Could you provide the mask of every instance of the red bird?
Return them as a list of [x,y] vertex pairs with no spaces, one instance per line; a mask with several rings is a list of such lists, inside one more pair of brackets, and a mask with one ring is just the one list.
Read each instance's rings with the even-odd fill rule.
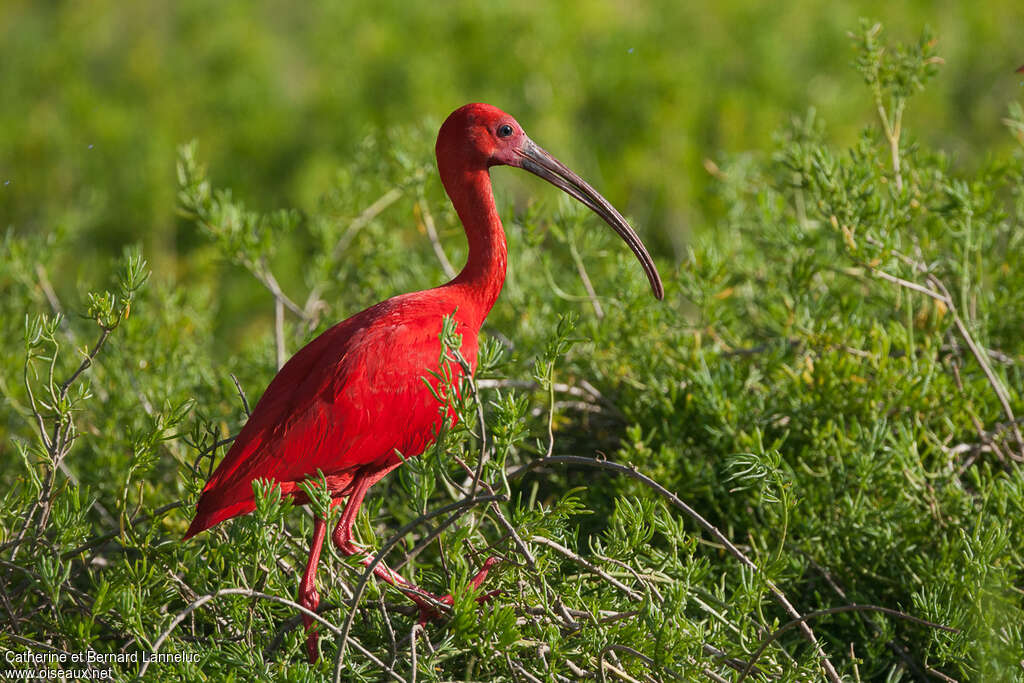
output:
[[[624,239],[640,261],[657,299],[664,297],[662,283],[649,253],[622,216],[593,188],[529,139],[513,117],[488,104],[468,104],[451,113],[440,129],[435,150],[441,180],[463,224],[470,248],[466,265],[452,281],[437,288],[396,296],[365,310],[332,327],[295,354],[271,382],[227,454],[204,487],[186,539],[225,520],[255,510],[253,480],[272,479],[297,505],[310,502],[298,485],[322,469],[335,504],[348,500],[331,539],[344,556],[362,555],[364,564],[370,564],[369,553],[353,541],[352,526],[367,489],[408,458],[422,454],[444,424],[437,400],[421,379],[439,371],[441,319],[452,315],[462,338],[461,353],[475,371],[480,327],[498,297],[506,275],[506,241],[493,197],[489,168],[496,165],[516,166],[542,177],[592,209]],[[316,517],[309,560],[299,590],[299,603],[313,611],[320,604],[314,576],[326,531],[326,520]],[[438,615],[430,604],[415,594],[416,588],[382,564],[375,569],[377,577],[406,591],[420,609],[421,622]],[[307,650],[311,662],[317,659],[317,633],[307,616]],[[478,588],[495,560],[490,558],[472,581]],[[451,605],[451,595],[436,599]],[[456,383],[462,372],[454,367]]]

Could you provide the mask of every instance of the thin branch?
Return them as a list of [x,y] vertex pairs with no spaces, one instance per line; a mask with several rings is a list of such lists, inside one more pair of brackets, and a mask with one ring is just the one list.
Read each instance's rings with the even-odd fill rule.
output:
[[512,661],[508,654],[506,652],[506,660],[514,676],[520,675],[524,677],[532,683],[542,683],[542,681],[531,674],[520,664],[517,662]]
[[[945,452],[953,456],[958,456],[964,453],[993,452],[1001,454],[996,443],[1006,432],[1012,431],[1009,423],[997,423],[992,430],[985,430],[981,425],[975,425],[979,436],[979,443],[960,443],[951,447],[944,447]],[[1018,425],[1024,423],[1024,417],[1019,417],[1015,420]]]
[[614,558],[605,556],[595,553],[596,557],[602,560],[616,565],[622,568],[629,573],[642,585],[649,589],[656,599],[660,601],[664,600],[663,596],[657,588],[654,582],[657,580],[662,580],[670,584],[672,580],[667,577],[658,577],[651,575],[643,576],[627,563]]
[[873,89],[878,115],[883,127],[883,132],[889,144],[891,161],[893,168],[896,187],[898,191],[902,192],[903,186],[901,171],[901,162],[899,150],[899,145],[901,133],[902,114],[904,109],[905,102],[902,98],[898,99],[891,123],[882,100],[881,89],[877,84]]
[[570,243],[570,252],[575,264],[596,316],[599,320],[604,318],[604,312],[594,288],[586,270],[582,259],[574,243]]
[[447,277],[451,279],[455,277],[457,273],[445,253],[443,247],[440,243],[433,218],[424,199],[420,198],[416,205],[417,217],[422,216],[422,223],[429,238],[433,249]]
[[418,632],[422,631],[423,627],[418,623],[414,623],[410,632],[410,653],[411,679],[410,683],[416,683],[417,673],[418,673],[417,654],[417,649],[416,644]]
[[702,528],[726,548],[733,556],[763,579],[770,592],[790,616],[794,618],[805,638],[811,643],[819,657],[826,674],[833,683],[841,683],[841,679],[825,653],[809,625],[802,618],[800,614],[774,582],[770,579],[720,531],[674,493],[666,489],[657,482],[641,473],[634,467],[603,460],[578,456],[551,456],[533,460],[527,469],[550,464],[582,465],[615,471],[640,481],[658,493],[697,522]]
[[[219,590],[213,593],[199,597],[177,614],[168,626],[154,642],[151,653],[156,654],[164,642],[178,625],[194,611],[211,600],[227,595],[240,595],[275,602],[297,610],[320,623],[335,635],[341,634],[339,628],[313,611],[291,600],[245,588],[230,588]],[[353,645],[367,658],[396,680],[405,683],[405,679],[360,644],[353,640]],[[136,680],[141,680],[147,669],[152,659],[147,659],[140,667]]]
[[[899,657],[910,672],[919,680],[926,680],[924,673],[905,647],[893,638],[887,641],[887,646]],[[822,566],[809,554],[797,548],[797,551],[808,561],[815,570],[819,572],[831,588],[844,600],[848,600],[847,593],[826,568]],[[858,613],[862,621],[868,625],[876,637],[882,636],[882,630],[874,621],[865,619]]]
[[67,378],[61,386],[60,393],[60,401],[66,399],[70,387],[79,376],[90,367],[104,345],[111,333],[113,328],[104,327],[98,339],[92,349],[85,356],[79,366],[71,376]]
[[350,223],[346,231],[336,244],[332,254],[333,260],[338,260],[351,241],[359,231],[402,196],[403,191],[397,187],[391,189],[375,201]]
[[[489,495],[471,499],[465,499],[434,510],[421,516],[402,527],[386,542],[382,546],[367,565],[353,594],[352,606],[344,622],[343,626],[338,632],[341,638],[335,662],[333,681],[340,682],[345,651],[357,606],[377,566],[381,564],[390,549],[396,545],[410,532],[424,522],[447,513],[470,508],[480,503],[505,500],[504,496]],[[454,516],[444,523],[449,524],[454,521]]]
[[269,269],[265,262],[261,262],[258,266],[246,260],[245,264],[247,268],[271,293],[277,302],[284,305],[297,316],[305,322],[309,317],[305,311],[300,307],[284,293],[273,274]]
[[223,446],[232,443],[237,437],[237,433],[223,439],[215,440],[211,445],[200,451],[191,467],[194,473],[199,473],[198,466],[202,459],[210,454],[210,471],[206,476],[207,480],[212,474],[214,458],[212,454],[219,448]]
[[[113,327],[103,327],[99,336],[91,350],[87,352],[78,367],[62,384],[52,407],[57,413],[54,419],[53,432],[48,439],[42,416],[37,411],[34,398],[31,393],[26,360],[25,382],[30,392],[30,397],[42,440],[49,453],[50,463],[39,495],[25,516],[23,525],[18,535],[14,540],[10,558],[14,560],[20,546],[31,527],[41,530],[46,527],[53,504],[51,495],[57,472],[60,468],[71,444],[74,426],[70,413],[62,412],[60,406],[66,399],[71,386],[77,378],[91,366],[113,330]],[[56,350],[51,354],[50,367],[51,376],[57,355]],[[41,510],[39,520],[35,521],[36,512]],[[48,385],[53,386],[52,376]]]
[[[959,683],[957,679],[953,678],[948,675],[929,666],[926,666],[926,672],[931,675],[947,683]],[[1024,659],[1021,663],[1021,668],[1024,669]]]
[[924,294],[947,305],[949,304],[948,297],[937,291],[921,285],[890,274],[877,268],[872,268],[872,271],[876,276],[904,287]]
[[[996,395],[1004,413],[1008,419],[1018,447],[1018,454],[1012,457],[1018,461],[1024,460],[1024,437],[1016,423],[1016,419],[1010,403],[1009,396],[1002,383],[992,370],[985,353],[973,338],[948,290],[943,282],[928,270],[925,264],[915,260],[897,251],[892,253],[915,270],[925,275],[928,287],[891,275],[868,263],[863,264],[877,276],[906,288],[922,293],[943,303],[952,317],[955,327],[977,361]],[[874,244],[879,244],[874,240],[870,240]]]
[[452,353],[462,369],[463,377],[470,386],[476,410],[480,445],[480,454],[470,487],[466,497],[475,496],[481,481],[484,466],[489,458],[489,452],[487,446],[487,438],[485,418],[483,406],[475,379],[473,375],[473,370],[469,363],[457,348]]
[[47,451],[51,451],[52,445],[47,431],[42,413],[39,409],[30,380],[30,359],[26,359],[23,370],[23,382],[26,389],[32,414],[35,420],[37,428],[43,444]]
[[275,312],[275,344],[277,368],[279,370],[282,368],[287,360],[287,353],[284,330],[284,305],[281,298],[275,297],[275,304],[274,308]]
[[[610,644],[601,650],[598,656],[598,665],[599,680],[604,681],[604,670],[606,667],[613,670],[617,674],[625,680],[634,681],[626,672],[606,663],[604,660],[605,655],[610,652],[622,652],[638,658],[650,667],[655,668],[656,664],[654,660],[633,648],[624,645],[614,644]],[[680,681],[683,677],[680,674],[665,667],[665,671]]]
[[37,262],[35,266],[35,271],[41,288],[51,308],[54,313],[61,316],[60,325],[70,339],[74,340],[74,334],[66,318],[63,314],[63,309],[49,279],[46,271],[42,263]]
[[708,678],[716,683],[729,683],[728,680],[722,677],[710,669],[706,667],[702,669],[702,673]]
[[242,403],[243,409],[247,418],[251,416],[251,412],[246,395],[237,377],[232,373],[229,374],[235,386]]
[[927,278],[932,286],[941,290],[949,311],[953,317],[954,323],[968,347],[981,367],[1000,403],[1005,414],[1008,419],[1018,447],[1018,454],[1014,459],[1018,461],[1024,460],[1024,438],[1017,423],[1006,389],[992,370],[983,351],[975,342],[958,311],[945,285],[937,278],[929,274]]
[[771,643],[778,639],[783,633],[812,619],[822,616],[850,612],[862,612],[866,611],[882,613],[935,629],[953,633],[960,633],[958,629],[928,621],[893,609],[872,605],[852,604],[815,611],[786,623],[775,631],[767,638],[762,641],[761,645],[749,661],[746,669],[735,683],[741,683],[750,674],[755,663]]
[[632,600],[641,600],[645,597],[643,594],[630,588],[613,577],[603,570],[572,551],[553,540],[540,536],[534,536],[529,539],[531,543],[535,543],[549,547],[580,565],[586,568],[617,588],[628,595]]
[[19,619],[10,600],[10,597],[7,588],[7,581],[0,584],[0,600],[2,600],[3,605],[8,617],[9,631],[10,634],[19,634],[20,630],[18,626]]
[[[557,393],[563,393],[579,398],[583,402],[593,405],[601,405],[617,416],[621,416],[621,411],[610,401],[586,380],[578,379],[578,385],[572,385],[560,382],[552,382],[552,388]],[[541,389],[539,383],[534,380],[506,379],[477,379],[476,384],[479,389],[512,388],[534,391]]]
[[[954,352],[949,361],[955,383],[959,392],[966,398],[968,405],[967,413],[982,444],[986,441],[985,430],[984,426],[973,407],[973,402],[965,390],[960,372],[961,362],[959,348],[954,339],[951,339],[951,344],[954,348]],[[994,438],[989,444],[991,451],[995,453],[998,460],[1005,463],[1008,457]],[[966,458],[958,470],[957,477],[961,476],[977,458],[975,453]]]

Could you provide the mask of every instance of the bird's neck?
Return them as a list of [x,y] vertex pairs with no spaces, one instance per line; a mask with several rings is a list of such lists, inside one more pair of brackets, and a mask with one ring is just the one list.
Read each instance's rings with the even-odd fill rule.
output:
[[469,249],[467,261],[461,272],[448,285],[462,289],[465,301],[471,305],[473,310],[464,312],[475,318],[477,325],[481,324],[493,306],[502,288],[506,274],[507,260],[507,248],[505,236],[495,203],[488,169],[462,171],[455,174],[442,174],[442,180],[466,232]]

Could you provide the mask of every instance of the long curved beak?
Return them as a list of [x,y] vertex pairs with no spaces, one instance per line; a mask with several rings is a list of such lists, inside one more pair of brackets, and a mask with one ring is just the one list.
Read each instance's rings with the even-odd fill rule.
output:
[[591,209],[615,230],[637,257],[649,281],[654,296],[660,300],[664,298],[664,288],[654,262],[639,237],[617,210],[591,186],[571,170],[529,139],[514,151],[521,157],[519,166],[553,184]]

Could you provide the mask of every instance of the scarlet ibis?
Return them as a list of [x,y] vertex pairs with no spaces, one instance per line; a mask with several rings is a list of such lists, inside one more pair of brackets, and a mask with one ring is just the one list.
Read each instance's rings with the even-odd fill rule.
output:
[[[299,483],[323,471],[335,505],[348,498],[331,540],[344,556],[361,555],[364,566],[371,562],[368,551],[353,541],[352,526],[367,489],[408,458],[420,455],[435,439],[445,420],[436,398],[422,380],[439,371],[441,320],[451,315],[462,338],[461,353],[475,371],[480,327],[497,299],[506,275],[506,240],[493,196],[489,168],[498,164],[522,168],[545,179],[592,209],[624,239],[641,263],[657,299],[664,297],[658,271],[641,240],[620,214],[588,184],[528,138],[514,118],[491,105],[476,103],[457,108],[441,126],[435,150],[441,181],[464,226],[470,249],[465,267],[453,280],[437,288],[392,297],[333,326],[296,353],[271,381],[233,445],[203,489],[186,539],[220,522],[255,510],[252,482],[257,479],[273,480],[297,505],[309,502]],[[314,611],[320,602],[314,579],[326,531],[326,520],[316,516],[309,559],[298,592],[299,603]],[[381,563],[373,572],[380,579],[402,589],[419,606],[421,623],[438,615],[420,590]],[[311,663],[317,659],[317,632],[307,616],[307,650]],[[495,560],[490,558],[471,582],[479,588]],[[435,599],[450,606],[450,594]],[[456,382],[461,378],[461,368],[453,367]]]

